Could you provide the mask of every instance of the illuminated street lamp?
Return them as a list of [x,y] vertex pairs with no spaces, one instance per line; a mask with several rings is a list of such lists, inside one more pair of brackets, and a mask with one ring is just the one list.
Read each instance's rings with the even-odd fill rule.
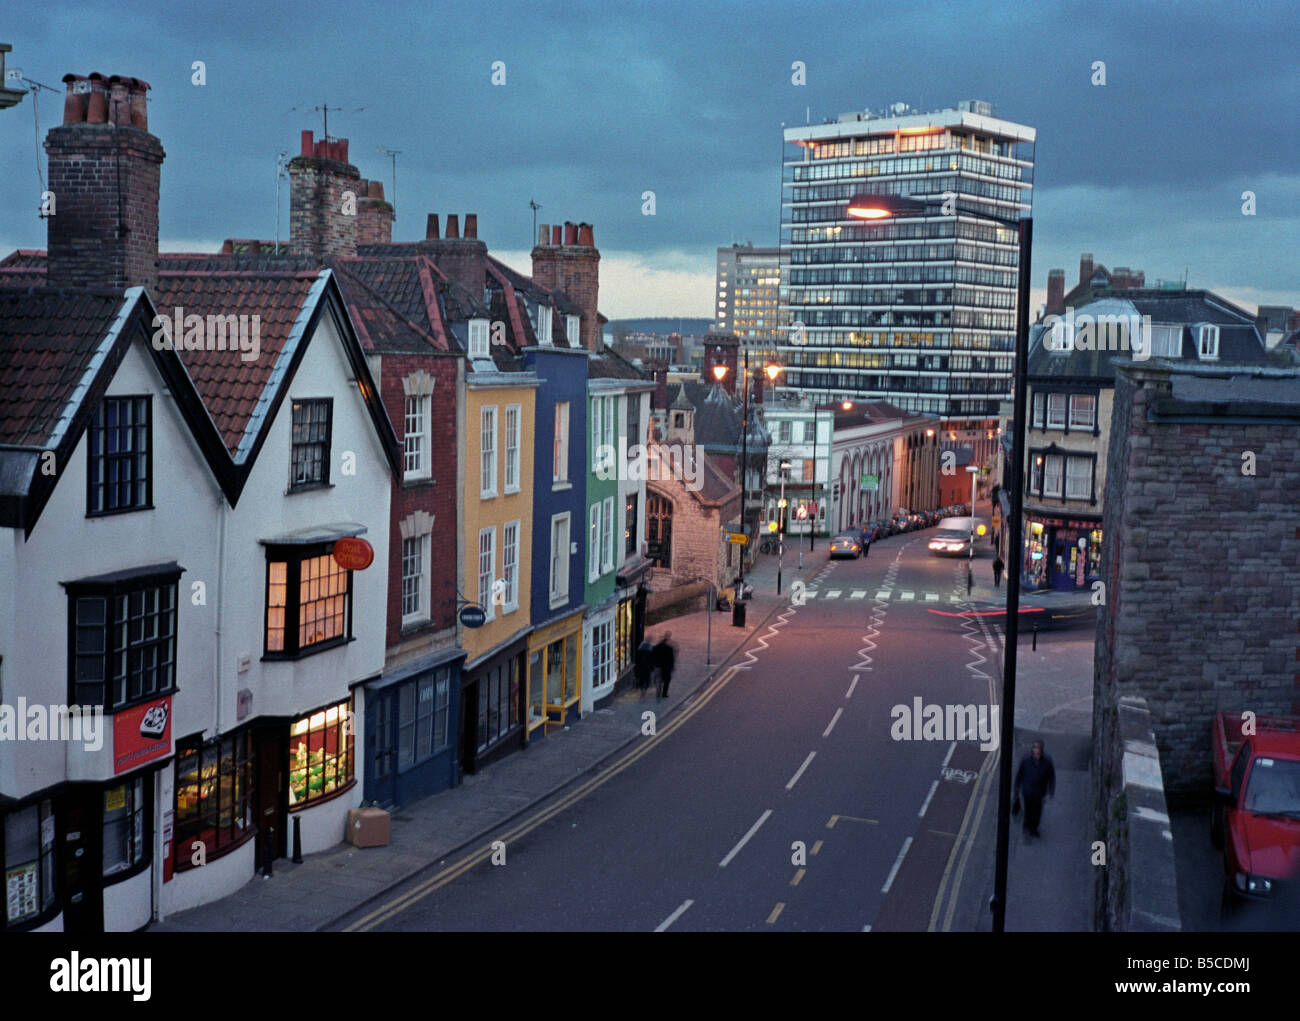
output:
[[[1032,240],[1032,216],[1013,220],[979,209],[957,208],[940,210],[942,214],[957,213],[991,221],[1018,232],[1018,265],[1013,417],[1014,425],[1009,491],[1011,495],[1009,548],[1017,559],[1017,569],[1008,571],[1000,752],[996,857],[994,892],[990,905],[993,916],[992,931],[1004,932],[1006,899],[1013,755],[1015,683],[1018,642],[1020,583],[1019,559],[1022,555],[1026,394],[1029,327],[1028,314]],[[927,201],[901,196],[862,193],[852,197],[845,211],[849,218],[878,222],[898,215],[922,215],[941,204],[938,196]]]
[[778,559],[777,594],[780,595],[782,590],[782,569],[785,526],[785,510],[787,503],[785,496],[785,483],[787,474],[791,466],[790,462],[782,459],[779,463],[779,470],[781,478],[781,494],[778,504],[778,519],[780,526],[778,540]]

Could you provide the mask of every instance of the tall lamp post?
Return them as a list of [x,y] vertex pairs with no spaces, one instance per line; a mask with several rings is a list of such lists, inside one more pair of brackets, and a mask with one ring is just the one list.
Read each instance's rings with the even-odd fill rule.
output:
[[781,493],[778,505],[778,557],[777,594],[780,595],[782,591],[782,570],[786,512],[785,484],[787,475],[791,465],[789,461],[783,460],[778,463],[781,483]]
[[968,593],[971,587],[973,579],[973,552],[975,533],[975,520],[976,486],[978,467],[974,465],[968,465],[967,470],[971,475],[971,499],[970,536],[968,544]]
[[[745,347],[742,387],[742,453],[740,470],[742,494],[741,521],[742,529],[748,536],[746,519],[749,490],[748,439],[749,386],[750,375],[748,347]],[[745,589],[745,549],[741,553],[736,599],[737,603],[743,602]],[[770,381],[774,383],[782,370],[782,366],[770,362],[764,367],[764,371]],[[723,381],[728,370],[726,365],[716,364],[711,368],[714,378],[719,384]],[[743,614],[733,612],[733,623],[743,622]]]
[[[1009,553],[1016,558],[1015,567],[1007,572],[1006,637],[1001,712],[998,808],[994,895],[990,903],[993,932],[1004,932],[1008,865],[1016,668],[1018,645],[1020,582],[1020,559],[1023,555],[1023,522],[1025,423],[1029,326],[1029,288],[1032,240],[1032,216],[1013,220],[982,211],[957,208],[956,212],[991,220],[1018,232],[1018,285],[1014,371],[1013,438],[1009,485],[1011,501],[1008,542]],[[849,217],[869,221],[886,219],[896,215],[923,214],[927,205],[938,205],[938,199],[927,202],[896,196],[862,194],[852,197],[846,211]]]

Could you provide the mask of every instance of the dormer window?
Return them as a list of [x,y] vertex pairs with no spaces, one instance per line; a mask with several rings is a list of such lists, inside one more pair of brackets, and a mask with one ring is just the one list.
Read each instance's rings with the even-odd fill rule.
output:
[[538,303],[537,312],[537,333],[538,343],[542,345],[549,345],[553,344],[552,333],[552,307]]
[[468,338],[469,356],[471,360],[484,359],[489,359],[489,321],[485,319],[471,319],[469,323],[469,334]]
[[1219,346],[1219,326],[1210,324],[1202,324],[1198,331],[1198,352],[1201,359],[1210,360],[1218,358]]
[[577,315],[566,315],[566,334],[571,346],[577,346],[580,342],[580,317]]

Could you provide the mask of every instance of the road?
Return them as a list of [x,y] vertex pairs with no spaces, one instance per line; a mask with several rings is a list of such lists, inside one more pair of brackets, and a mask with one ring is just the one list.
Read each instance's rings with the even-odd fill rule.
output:
[[[541,807],[535,818],[502,833],[497,865],[484,861],[437,882],[417,882],[395,892],[386,911],[371,911],[354,926],[391,931],[470,930],[924,930],[938,924],[957,887],[962,855],[954,855],[979,771],[993,754],[974,741],[893,739],[893,706],[982,705],[995,701],[995,640],[986,623],[957,616],[965,596],[965,561],[934,558],[925,548],[928,531],[878,542],[866,559],[826,562],[824,549],[805,556],[804,571],[786,570],[786,582],[804,581],[803,605],[784,607],[730,662],[728,668],[605,770]],[[647,712],[657,711],[654,694],[644,700]]]

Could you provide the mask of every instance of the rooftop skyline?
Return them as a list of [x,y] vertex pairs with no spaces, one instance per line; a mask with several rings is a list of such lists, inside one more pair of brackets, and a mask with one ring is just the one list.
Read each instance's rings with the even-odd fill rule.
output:
[[[131,74],[151,83],[150,129],[163,143],[161,249],[215,251],[225,237],[276,237],[276,156],[296,153],[300,129],[322,130],[321,104],[330,106],[329,131],[351,141],[351,161],[396,200],[395,241],[423,237],[425,213],[478,213],[481,236],[500,259],[527,273],[534,198],[538,223],[589,221],[602,254],[601,309],[610,318],[659,315],[712,317],[716,249],[737,239],[774,246],[779,224],[781,127],[904,102],[924,112],[973,98],[991,102],[996,116],[1036,128],[1032,312],[1044,302],[1048,268],[1062,267],[1072,287],[1083,251],[1105,265],[1142,267],[1149,281],[1181,278],[1244,305],[1300,305],[1293,240],[1300,235],[1300,190],[1292,131],[1282,120],[1300,96],[1300,73],[1274,42],[1298,21],[1290,4],[1266,2],[1226,12],[1139,4],[1125,8],[1125,32],[1085,4],[877,6],[868,22],[855,4],[826,3],[811,9],[660,3],[629,12],[583,3],[494,7],[490,22],[480,9],[398,2],[373,11],[330,2],[263,7],[237,2],[225,5],[138,4],[109,18],[101,5],[78,4],[10,11],[8,68],[60,91],[30,94],[0,116],[0,252],[45,246],[45,223],[36,216],[46,161],[34,142],[61,120],[63,73]],[[288,188],[280,193],[280,237],[288,238]],[[391,160],[380,148],[399,149],[394,197]],[[1243,215],[1243,192],[1253,192],[1256,215]],[[202,61],[206,85],[192,85],[194,61]],[[654,192],[654,216],[644,215],[646,191]]]

